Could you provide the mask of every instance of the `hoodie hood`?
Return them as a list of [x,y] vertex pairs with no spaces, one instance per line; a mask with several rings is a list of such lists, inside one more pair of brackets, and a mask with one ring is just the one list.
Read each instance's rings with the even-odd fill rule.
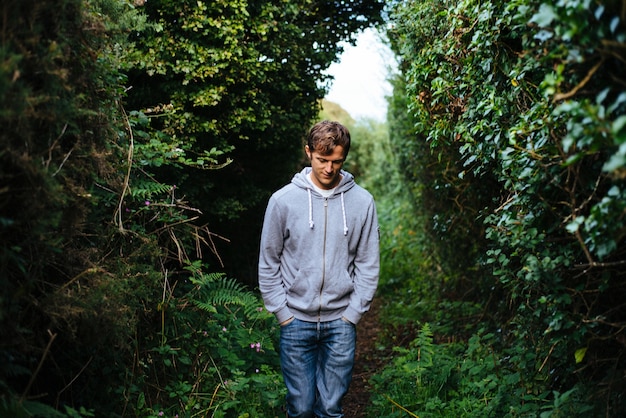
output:
[[[311,189],[315,191],[310,181],[310,174],[312,170],[311,167],[306,167],[299,172],[295,174],[292,179],[291,182],[297,186],[304,189]],[[352,188],[356,184],[353,175],[347,171],[341,170],[340,172],[341,176],[341,180],[335,189],[335,194],[343,193]],[[319,193],[315,192],[320,197]]]
[[[313,196],[322,199],[324,198],[311,183],[310,176],[312,169],[311,167],[305,167],[303,170],[295,174],[291,182],[298,187],[307,190],[308,195],[309,225],[310,230],[314,228],[313,213]],[[334,194],[328,198],[331,199],[338,195],[341,199],[342,214],[343,222],[343,235],[346,236],[348,231],[344,193],[352,188],[356,184],[353,175],[346,171],[342,170],[340,172],[341,176],[340,183],[335,187]]]

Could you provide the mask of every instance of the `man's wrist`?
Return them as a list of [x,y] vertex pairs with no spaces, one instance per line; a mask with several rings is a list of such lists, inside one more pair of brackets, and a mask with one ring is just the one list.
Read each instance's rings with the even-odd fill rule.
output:
[[286,320],[279,323],[280,326],[284,326],[288,324],[294,320],[295,318],[295,316],[292,316]]
[[341,319],[345,322],[352,325],[356,325],[354,323],[344,316],[342,316]]

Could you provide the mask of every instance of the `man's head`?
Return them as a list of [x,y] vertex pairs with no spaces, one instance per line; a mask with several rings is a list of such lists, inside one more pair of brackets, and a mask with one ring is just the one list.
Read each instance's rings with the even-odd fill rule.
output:
[[331,189],[337,186],[341,178],[340,172],[350,147],[350,134],[347,128],[337,122],[326,121],[322,121],[313,126],[309,132],[305,149],[307,155],[311,161],[312,173],[311,171],[313,183],[323,189]]
[[342,146],[344,151],[343,158],[347,157],[350,147],[351,138],[348,129],[340,123],[328,120],[319,122],[312,127],[309,132],[307,138],[307,156],[312,152],[316,152],[322,155],[330,155],[336,146]]

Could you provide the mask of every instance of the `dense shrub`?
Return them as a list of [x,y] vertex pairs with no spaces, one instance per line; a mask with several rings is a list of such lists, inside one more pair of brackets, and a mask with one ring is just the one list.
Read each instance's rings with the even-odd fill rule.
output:
[[[394,94],[406,98],[412,124],[395,125],[402,134],[391,137],[417,214],[428,220],[427,236],[432,236],[431,251],[441,268],[442,311],[431,311],[423,320],[433,320],[434,334],[461,337],[467,350],[492,349],[498,389],[532,396],[524,401],[524,409],[502,410],[495,392],[485,392],[486,409],[466,416],[531,413],[588,415],[586,404],[598,416],[617,416],[624,410],[623,341],[625,323],[623,269],[626,248],[623,231],[625,216],[623,139],[626,104],[623,45],[626,36],[622,10],[615,3],[563,2],[552,4],[530,1],[502,2],[395,2],[390,36],[400,57],[405,86]],[[457,403],[441,391],[412,404],[412,411],[426,413],[432,400]],[[459,353],[459,346],[438,344],[435,351],[445,358]],[[477,359],[470,356],[463,360],[483,370]],[[466,372],[460,378],[483,379]],[[429,277],[420,271],[414,276]]]
[[[7,408],[17,415],[20,409],[7,394],[18,395],[20,405],[32,399],[63,410],[63,405],[85,405],[89,397],[70,383],[85,378],[97,385],[98,379],[89,380],[93,366],[100,367],[111,360],[112,351],[100,359],[95,359],[94,350],[101,346],[117,346],[124,343],[126,322],[132,316],[120,300],[107,299],[108,294],[124,287],[124,282],[111,280],[114,275],[100,260],[105,254],[97,249],[107,247],[109,236],[106,225],[112,216],[111,206],[116,199],[111,190],[120,186],[121,177],[115,163],[119,159],[116,130],[124,127],[117,102],[123,91],[114,55],[106,55],[121,27],[106,27],[114,20],[121,25],[124,7],[117,7],[115,2],[101,2],[112,6],[105,20],[94,2],[67,0],[52,2],[26,1],[4,1],[0,7],[3,19],[0,59],[0,283],[3,292],[0,298],[0,392],[0,410]],[[132,12],[126,19],[134,20]]]
[[115,410],[122,416],[208,416],[222,417],[231,416],[280,416],[284,395],[284,385],[280,374],[276,350],[278,326],[273,316],[263,309],[260,299],[235,280],[219,274],[204,274],[197,263],[187,268],[192,274],[187,282],[177,282],[177,288],[166,287],[156,316],[150,326],[139,330],[136,342],[136,357],[132,369],[119,376],[120,385],[111,393],[116,399],[123,400]]

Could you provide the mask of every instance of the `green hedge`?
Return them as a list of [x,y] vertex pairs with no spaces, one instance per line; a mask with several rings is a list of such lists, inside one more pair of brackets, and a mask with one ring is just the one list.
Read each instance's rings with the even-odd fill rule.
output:
[[[471,321],[472,336],[484,328],[489,335],[499,379],[509,371],[519,377],[499,384],[537,397],[537,410],[578,410],[579,416],[587,416],[578,402],[594,406],[598,416],[615,416],[625,408],[624,349],[623,341],[626,318],[624,275],[626,244],[624,239],[626,199],[624,144],[626,137],[625,28],[620,4],[578,1],[550,4],[533,1],[479,2],[469,0],[458,2],[404,2],[394,4],[390,34],[394,50],[400,57],[405,87],[394,94],[407,97],[411,125],[397,125],[405,134],[392,139],[409,190],[414,190],[415,211],[428,220],[428,234],[442,272],[442,306],[478,306],[480,310]],[[467,329],[467,319],[449,312],[445,328],[436,330],[449,333]]]

